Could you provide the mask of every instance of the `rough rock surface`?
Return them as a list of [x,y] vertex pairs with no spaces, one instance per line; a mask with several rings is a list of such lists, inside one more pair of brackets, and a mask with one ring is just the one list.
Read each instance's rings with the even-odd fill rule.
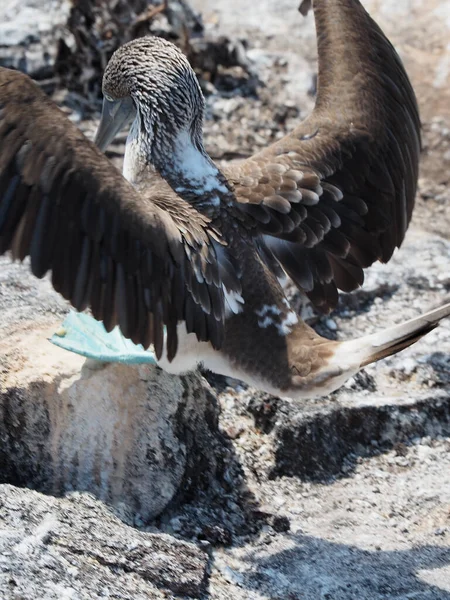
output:
[[57,37],[64,37],[69,41],[69,36],[66,26],[70,12],[71,4],[70,0],[30,0],[24,3],[20,0],[8,0],[0,7],[0,65],[21,70],[38,80],[45,80],[53,76],[57,52]]
[[217,425],[217,403],[197,373],[184,377],[173,377],[154,367],[143,365],[132,367],[89,361],[50,344],[47,339],[59,326],[54,320],[51,327],[37,327],[35,322],[25,322],[13,333],[3,328],[5,337],[0,354],[0,452],[1,480],[59,495],[72,490],[87,490],[114,507],[128,523],[140,525],[155,517],[177,497],[181,498],[190,486],[208,487],[209,479],[218,478],[219,449],[223,444]]
[[[45,497],[32,491],[0,486],[0,499],[8,499],[0,509],[0,541],[10,553],[0,553],[0,587],[0,598],[99,598],[106,595],[119,598],[195,597],[228,600],[450,600],[450,322],[446,323],[411,349],[368,368],[333,396],[301,405],[261,393],[232,380],[206,375],[218,398],[222,412],[219,423],[223,437],[216,437],[214,423],[209,424],[216,447],[210,458],[217,466],[199,486],[182,481],[182,495],[148,526],[138,530],[123,525],[88,495],[75,493],[66,498]],[[365,0],[365,4],[397,46],[418,93],[424,127],[424,147],[419,195],[412,226],[402,247],[388,264],[369,269],[363,289],[342,297],[338,309],[330,317],[320,317],[292,290],[292,301],[322,334],[343,340],[402,320],[445,301],[450,293],[449,133],[450,129],[449,0]],[[214,158],[229,158],[250,154],[291,129],[313,106],[316,69],[313,18],[303,19],[297,12],[299,0],[261,0],[255,10],[238,0],[191,0],[192,7],[202,13],[206,34],[219,34],[230,40],[241,40],[253,68],[218,65],[215,75],[203,83],[207,96],[206,144]],[[5,259],[0,261],[0,325],[20,331],[30,319],[54,321],[66,308],[45,282],[38,282]],[[71,550],[55,543],[55,534],[35,543],[26,560],[16,554],[24,535],[39,540],[44,513],[63,515],[69,512],[78,523],[88,523]],[[175,568],[165,580],[153,567],[146,572],[128,553],[137,543],[143,561],[167,561]],[[76,101],[65,108],[90,136],[96,121],[83,121]],[[170,545],[157,545],[149,541],[142,529],[170,534]],[[133,503],[130,510],[117,511],[127,522],[141,525]],[[53,597],[46,584],[56,579],[65,588]],[[180,587],[177,573],[193,575],[188,587]],[[111,154],[118,163],[123,147],[123,137]],[[70,539],[70,528],[61,527],[62,538]],[[7,457],[10,467],[17,458],[11,450]],[[29,581],[37,592],[24,592]],[[195,542],[195,549],[179,540]],[[66,101],[64,91],[55,100]]]
[[73,493],[61,499],[3,484],[0,497],[1,522],[0,541],[0,596],[6,600],[76,600],[92,600],[96,598],[118,598],[130,600],[165,599],[185,597],[199,598],[205,589],[208,560],[208,555],[197,546],[177,540],[165,534],[140,532],[124,524],[110,513],[103,503],[84,493]]

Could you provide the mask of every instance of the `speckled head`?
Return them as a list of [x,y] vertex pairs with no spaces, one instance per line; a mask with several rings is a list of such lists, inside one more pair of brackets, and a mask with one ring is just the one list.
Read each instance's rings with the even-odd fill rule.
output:
[[195,74],[184,54],[173,44],[161,38],[152,36],[136,39],[120,47],[112,56],[105,70],[102,87],[106,99],[115,101],[130,98],[144,125],[149,123],[162,125],[166,135],[174,134],[179,129],[195,129],[201,126],[204,104],[203,96]]
[[[103,151],[118,131],[128,123],[133,122],[127,140],[124,162],[124,176],[135,184],[142,183],[155,168],[177,192],[195,192],[196,198],[215,190],[228,194],[219,171],[205,151],[202,139],[204,100],[197,78],[187,59],[175,45],[159,37],[144,37],[130,42],[119,48],[112,56],[106,68],[103,79],[104,102],[101,120],[96,138],[97,144]],[[218,203],[218,197],[214,196],[214,203]]]

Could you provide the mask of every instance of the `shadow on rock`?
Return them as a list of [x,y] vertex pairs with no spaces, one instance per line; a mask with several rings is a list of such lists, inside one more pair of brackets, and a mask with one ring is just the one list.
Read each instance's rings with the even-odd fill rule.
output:
[[419,598],[423,600],[450,600],[446,575],[429,571],[450,566],[450,554],[448,548],[436,546],[424,546],[406,550],[380,551],[364,550],[353,545],[335,543],[304,535],[290,535],[280,542],[288,548],[277,551],[270,545],[239,556],[239,565],[233,573],[240,582],[240,587],[266,594],[272,598],[282,598],[286,600],[315,600],[319,599],[360,600],[379,600],[389,598]]
[[433,439],[450,436],[450,397],[444,392],[414,402],[401,405],[387,402],[380,405],[361,404],[360,406],[317,409],[315,412],[301,413],[290,406],[283,406],[273,431],[275,438],[275,464],[269,475],[272,479],[278,476],[296,476],[302,479],[327,483],[337,478],[350,476],[356,466],[358,457],[370,457],[388,451],[399,444],[406,444],[416,439],[428,436]]

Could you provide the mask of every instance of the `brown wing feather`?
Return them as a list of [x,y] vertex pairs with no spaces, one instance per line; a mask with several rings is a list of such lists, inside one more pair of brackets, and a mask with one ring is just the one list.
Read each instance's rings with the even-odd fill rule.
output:
[[82,135],[27,76],[0,67],[0,254],[11,250],[14,258],[23,259],[30,255],[32,273],[41,278],[50,270],[53,285],[78,311],[90,307],[95,318],[103,321],[108,331],[118,324],[125,336],[147,347],[154,342],[157,357],[161,356],[163,341],[163,325],[167,326],[167,344],[169,361],[175,356],[177,345],[176,325],[189,314],[188,331],[196,333],[198,338],[219,347],[222,340],[224,316],[224,284],[227,289],[239,291],[240,285],[220,236],[210,225],[208,219],[176,195],[164,181],[144,193],[138,193],[91,142]]
[[420,144],[420,123],[415,95],[399,58],[391,44],[357,0],[317,0],[314,5],[318,42],[319,72],[317,101],[313,113],[290,134],[249,159],[224,171],[235,189],[238,206],[255,220],[270,250],[297,284],[324,310],[332,309],[337,301],[337,288],[350,291],[363,282],[363,269],[377,260],[387,261],[402,241],[411,217],[417,185]]

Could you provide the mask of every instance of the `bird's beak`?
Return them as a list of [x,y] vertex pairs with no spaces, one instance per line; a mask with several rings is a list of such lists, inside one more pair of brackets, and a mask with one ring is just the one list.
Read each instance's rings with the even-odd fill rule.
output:
[[127,97],[116,100],[109,100],[104,96],[101,118],[95,138],[95,143],[103,153],[107,148],[119,131],[134,119],[136,112],[135,106],[131,97]]

